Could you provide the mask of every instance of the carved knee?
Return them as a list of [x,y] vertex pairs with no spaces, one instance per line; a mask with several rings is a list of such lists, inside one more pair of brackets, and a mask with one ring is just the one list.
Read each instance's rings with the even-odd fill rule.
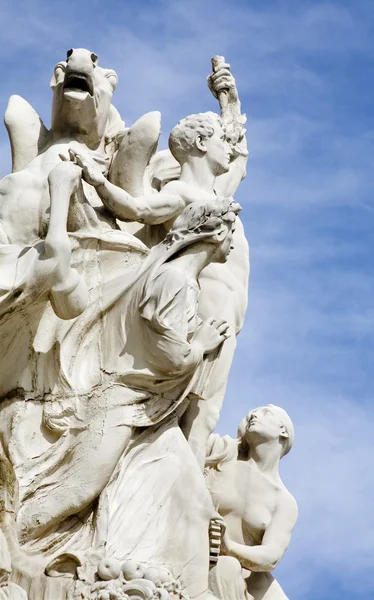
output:
[[214,595],[221,600],[247,600],[246,584],[242,574],[242,569],[239,561],[235,558],[228,556],[220,556],[216,565],[211,570],[209,574],[209,586]]
[[229,577],[233,577],[242,576],[242,568],[240,562],[236,558],[229,556],[220,556],[218,562],[218,568],[221,573]]

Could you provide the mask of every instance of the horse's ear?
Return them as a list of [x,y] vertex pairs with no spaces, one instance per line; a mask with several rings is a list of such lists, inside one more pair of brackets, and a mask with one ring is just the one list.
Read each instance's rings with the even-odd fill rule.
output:
[[108,79],[111,84],[113,91],[116,89],[118,82],[118,78],[117,73],[113,70],[111,70],[107,69],[105,75],[107,79]]
[[51,79],[50,82],[50,86],[52,89],[59,83],[63,80],[65,72],[66,66],[66,61],[62,61],[56,65]]

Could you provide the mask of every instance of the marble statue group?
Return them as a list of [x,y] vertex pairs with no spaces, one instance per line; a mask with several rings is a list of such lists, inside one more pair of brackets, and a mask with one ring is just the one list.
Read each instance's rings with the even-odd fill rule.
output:
[[0,599],[19,600],[281,600],[287,597],[271,573],[287,549],[297,516],[297,504],[282,482],[278,470],[280,460],[291,448],[294,434],[292,421],[284,410],[271,404],[250,410],[239,426],[237,439],[215,434],[235,347],[246,311],[249,270],[248,247],[234,194],[245,175],[248,154],[243,115],[234,77],[223,57],[214,57],[208,85],[219,106],[219,114],[207,112],[186,116],[171,130],[168,150],[158,151],[161,116],[156,111],[142,116],[128,128],[111,101],[118,81],[115,71],[100,67],[97,55],[85,49],[73,49],[55,67],[51,82],[53,98],[50,130],[22,97],[11,96],[4,118],[12,149],[12,173],[0,180]]

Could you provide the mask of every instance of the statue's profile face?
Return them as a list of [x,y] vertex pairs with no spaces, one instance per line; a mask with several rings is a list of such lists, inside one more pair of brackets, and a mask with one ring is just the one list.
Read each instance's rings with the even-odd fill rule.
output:
[[219,263],[224,263],[226,262],[233,247],[233,236],[235,229],[235,222],[224,222],[224,226],[222,232],[222,240],[217,249],[212,262]]
[[226,135],[221,125],[217,121],[214,126],[214,132],[212,136],[208,137],[203,141],[206,149],[206,156],[212,166],[213,171],[216,176],[228,172],[230,163],[231,153],[231,147],[226,138]]
[[277,412],[276,407],[266,406],[252,410],[247,416],[247,422],[245,434],[246,440],[250,443],[251,439],[255,434],[257,438],[259,435],[267,439],[279,439],[284,433],[284,425],[280,416]]

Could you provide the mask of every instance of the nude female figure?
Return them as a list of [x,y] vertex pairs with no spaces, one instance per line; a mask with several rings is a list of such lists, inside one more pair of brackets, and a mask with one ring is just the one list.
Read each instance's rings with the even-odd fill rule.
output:
[[279,461],[291,448],[294,436],[292,421],[284,410],[271,404],[251,411],[239,425],[237,441],[227,436],[222,438],[215,434],[210,437],[206,466],[206,480],[218,515],[217,520],[222,527],[221,550],[217,562],[210,571],[210,587],[215,596],[221,600],[285,600],[286,596],[270,572],[277,566],[288,546],[297,517],[297,503],[285,487],[279,475]]

